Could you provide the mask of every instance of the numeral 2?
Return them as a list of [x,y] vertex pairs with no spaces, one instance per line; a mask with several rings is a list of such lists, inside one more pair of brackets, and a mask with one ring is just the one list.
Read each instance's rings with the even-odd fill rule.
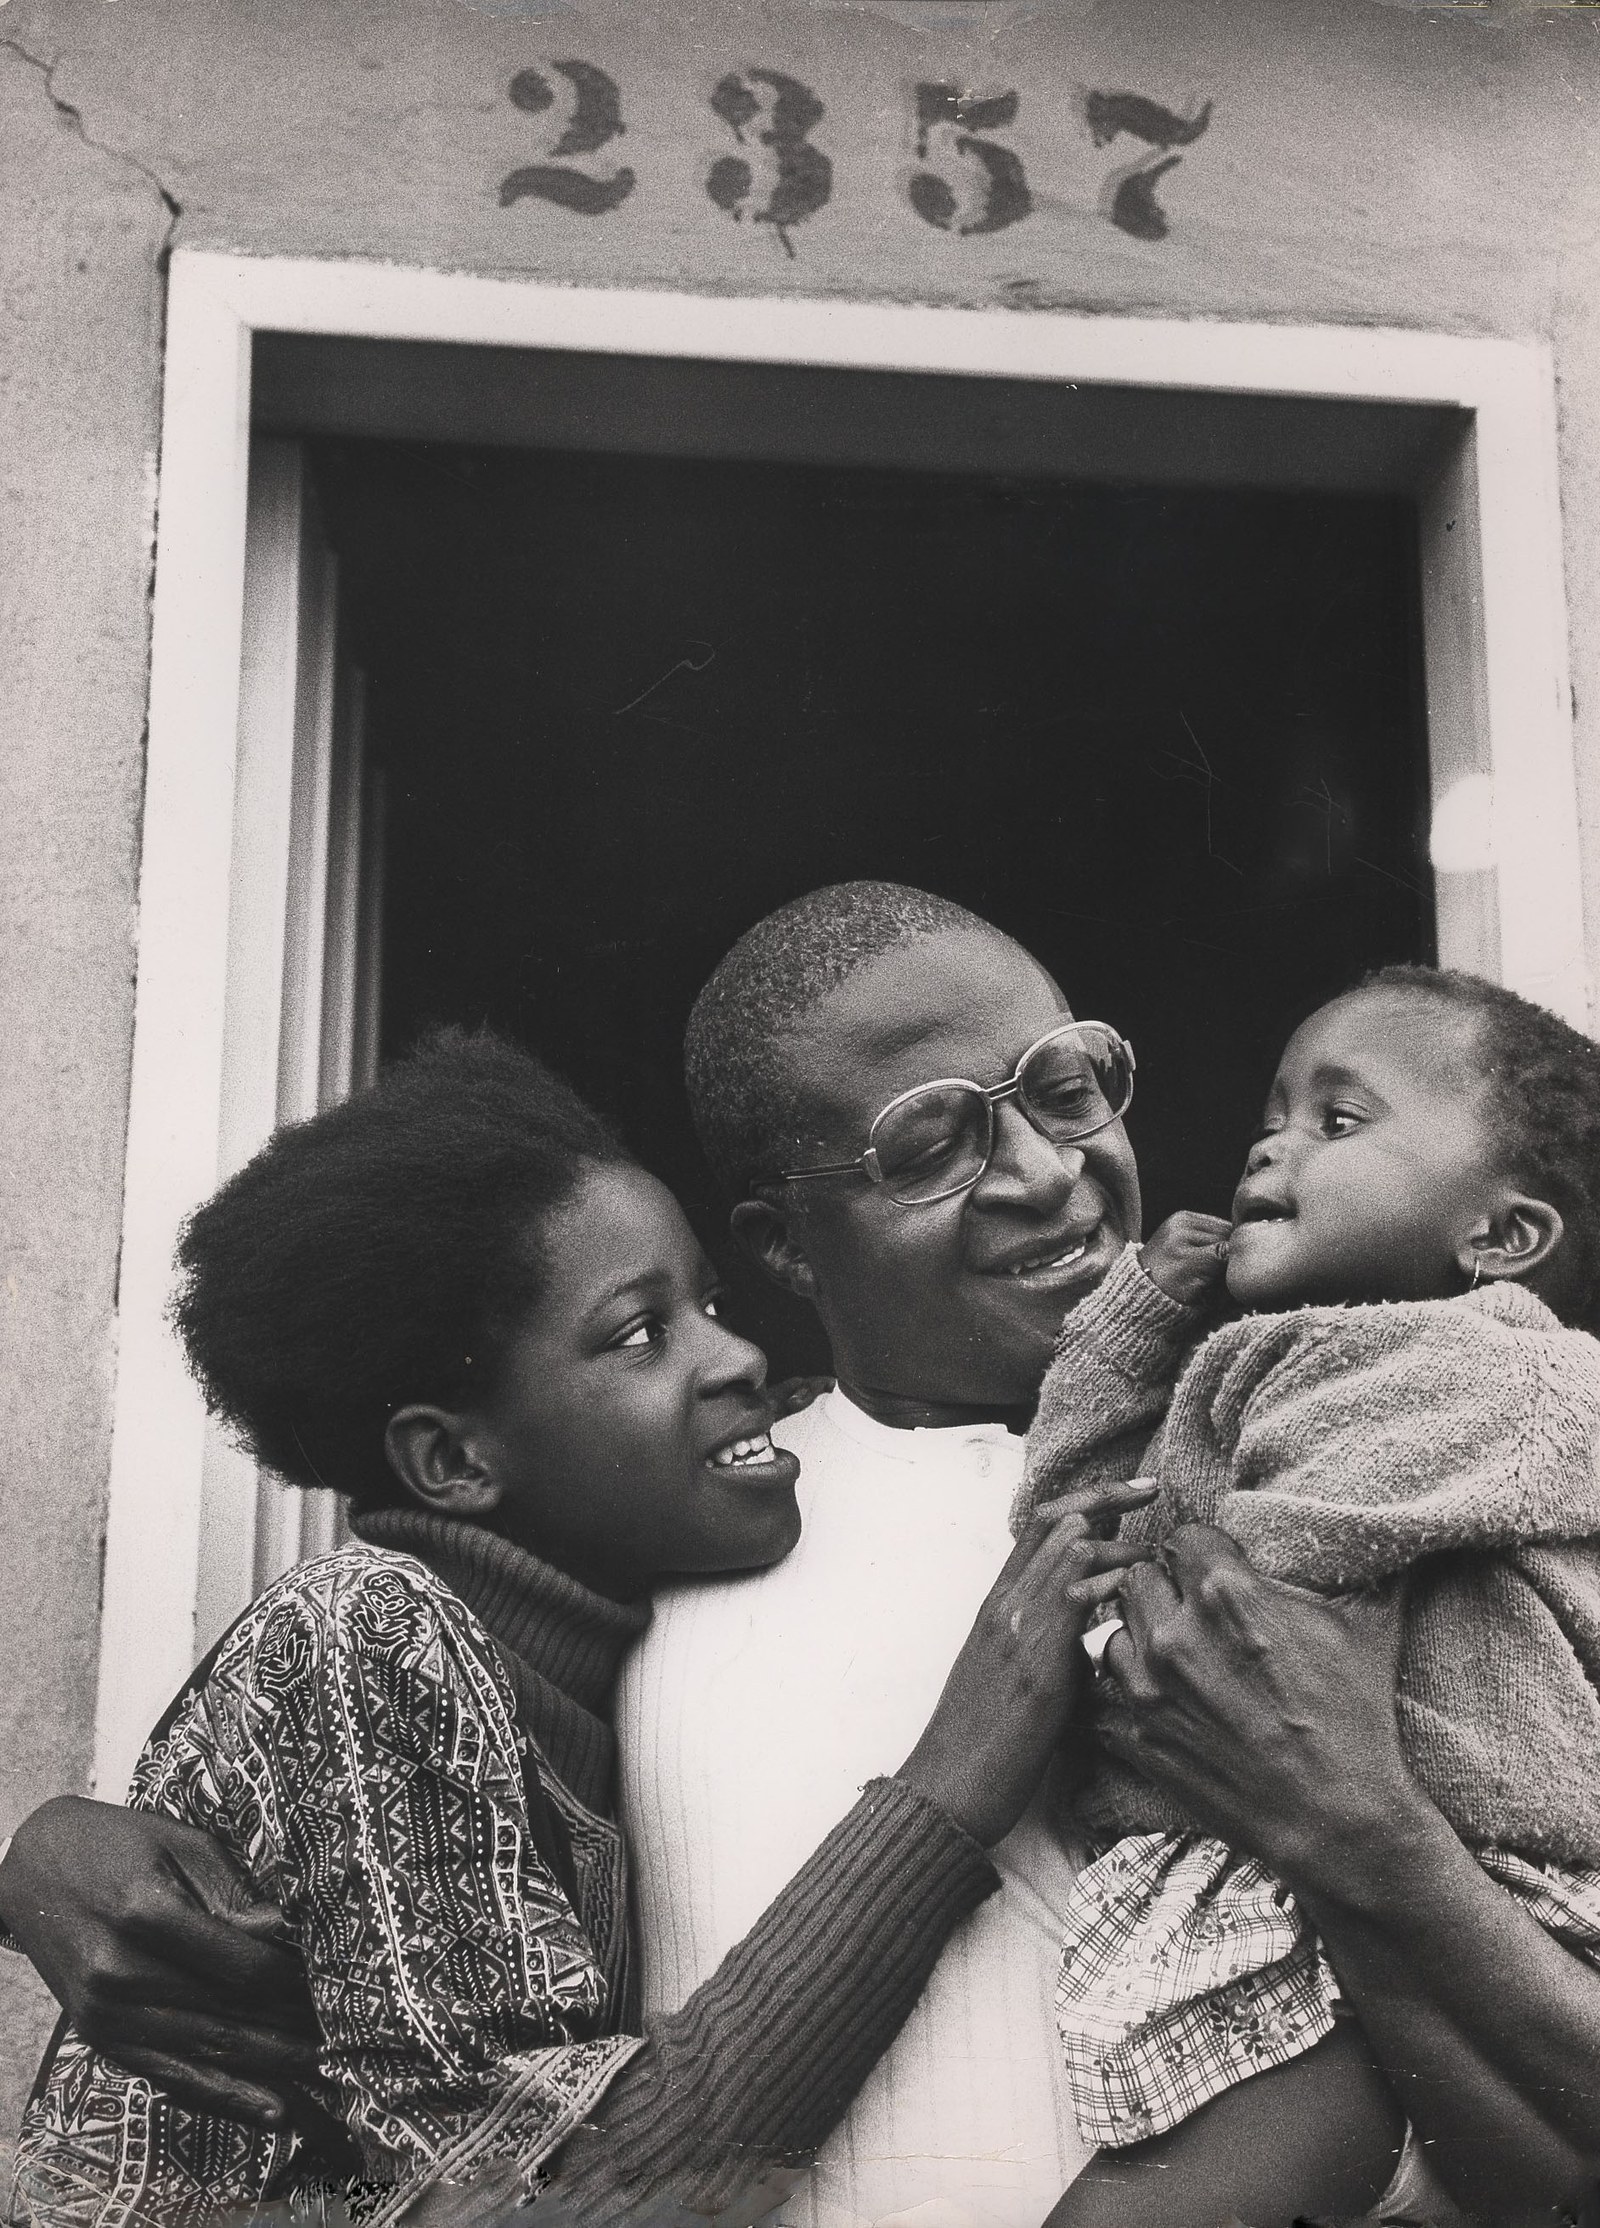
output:
[[[514,170],[502,183],[499,196],[502,207],[527,197],[539,198],[589,217],[613,210],[632,192],[636,181],[633,169],[622,165],[605,177],[558,159],[594,153],[624,132],[619,88],[609,74],[592,63],[565,59],[550,66],[571,88],[564,127],[549,152],[551,159]],[[545,76],[529,67],[513,77],[509,91],[513,104],[529,115],[541,116],[554,107],[558,96]]]

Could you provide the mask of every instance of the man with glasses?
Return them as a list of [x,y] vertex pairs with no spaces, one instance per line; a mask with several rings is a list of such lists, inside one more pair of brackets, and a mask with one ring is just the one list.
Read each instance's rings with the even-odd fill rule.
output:
[[[755,925],[716,970],[696,1005],[685,1046],[691,1103],[708,1157],[733,1201],[733,1229],[773,1279],[817,1308],[832,1344],[838,1387],[780,1432],[801,1459],[802,1541],[787,1562],[751,1580],[669,1591],[625,1682],[618,1723],[652,2003],[679,2004],[765,1906],[864,1781],[909,1750],[1005,1551],[1025,1427],[1062,1318],[1141,1232],[1138,1172],[1120,1120],[1132,1097],[1133,1054],[1109,1025],[1075,1021],[1059,988],[1029,955],[982,920],[925,893],[869,882],[819,891]],[[1302,1900],[1416,2131],[1381,2217],[1430,2221],[1456,2217],[1421,2159],[1448,2155],[1494,2219],[1550,2219],[1548,2195],[1586,2182],[1600,2153],[1600,2107],[1583,2070],[1600,2060],[1600,1981],[1489,1882],[1403,1767],[1393,1717],[1394,1622],[1341,1612],[1257,1578],[1222,1535],[1196,1533],[1123,1588],[1129,1630],[1110,1652],[1137,1719],[1138,1762],[1212,1832],[1261,1856]],[[801,2188],[774,2217],[791,2228],[1034,2228],[1087,2161],[1057,2071],[1052,2002],[1070,1860],[1035,1811],[993,1852],[1003,1884],[946,1948],[926,1992]],[[1178,2185],[1125,2216],[1194,2228]]]
[[[1074,1020],[1058,987],[1018,946],[958,907],[923,893],[870,882],[816,892],[756,925],[725,958],[696,1002],[685,1049],[692,1112],[740,1240],[775,1280],[817,1308],[830,1339],[838,1387],[779,1432],[801,1461],[802,1542],[780,1570],[733,1584],[669,1589],[618,1701],[625,1806],[638,1874],[648,2000],[666,2006],[738,1940],[865,1778],[904,1761],[1006,1552],[1025,1427],[1065,1309],[1100,1279],[1141,1226],[1137,1170],[1120,1118],[1132,1096],[1133,1054],[1110,1026]],[[1086,2159],[1057,2070],[1051,2005],[1070,1862],[1037,1816],[994,1852],[1003,1886],[946,1950],[927,1992],[781,2221],[847,2228],[909,2214],[918,2227],[1034,2228]]]

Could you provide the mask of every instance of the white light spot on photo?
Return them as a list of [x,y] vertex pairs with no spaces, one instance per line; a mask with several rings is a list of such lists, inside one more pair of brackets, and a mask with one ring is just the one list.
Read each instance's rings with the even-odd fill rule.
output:
[[1488,774],[1476,773],[1461,777],[1438,798],[1434,806],[1430,835],[1430,859],[1436,873],[1465,873],[1487,870],[1495,865],[1493,780]]

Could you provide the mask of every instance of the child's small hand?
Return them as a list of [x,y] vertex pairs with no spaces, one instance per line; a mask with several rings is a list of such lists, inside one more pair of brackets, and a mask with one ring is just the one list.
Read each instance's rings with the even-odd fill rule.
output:
[[789,1378],[772,1384],[770,1390],[776,1404],[776,1421],[800,1412],[834,1388],[835,1380],[832,1376],[816,1375]]
[[1140,1248],[1140,1262],[1146,1273],[1171,1300],[1201,1308],[1220,1293],[1226,1272],[1227,1242],[1232,1225],[1225,1219],[1184,1209],[1168,1218]]

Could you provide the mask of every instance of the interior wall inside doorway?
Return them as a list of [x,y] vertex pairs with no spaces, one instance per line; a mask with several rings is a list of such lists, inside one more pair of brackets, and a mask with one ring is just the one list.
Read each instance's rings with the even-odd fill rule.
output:
[[[1139,1094],[1130,1120],[1152,1220],[1178,1205],[1225,1206],[1284,1033],[1305,1010],[1378,962],[1432,955],[1415,519],[1400,499],[1082,488],[1037,480],[344,441],[318,444],[315,465],[341,563],[348,626],[369,678],[369,747],[388,772],[383,1043],[391,1056],[436,1021],[488,1021],[538,1048],[608,1110],[719,1245],[721,1227],[682,1108],[678,1046],[695,990],[736,934],[777,903],[828,880],[880,875],[940,890],[1009,929],[1056,972],[1079,1011],[1120,1025],[1139,1050]],[[821,1362],[808,1321],[736,1274],[741,1311],[784,1369]]]

